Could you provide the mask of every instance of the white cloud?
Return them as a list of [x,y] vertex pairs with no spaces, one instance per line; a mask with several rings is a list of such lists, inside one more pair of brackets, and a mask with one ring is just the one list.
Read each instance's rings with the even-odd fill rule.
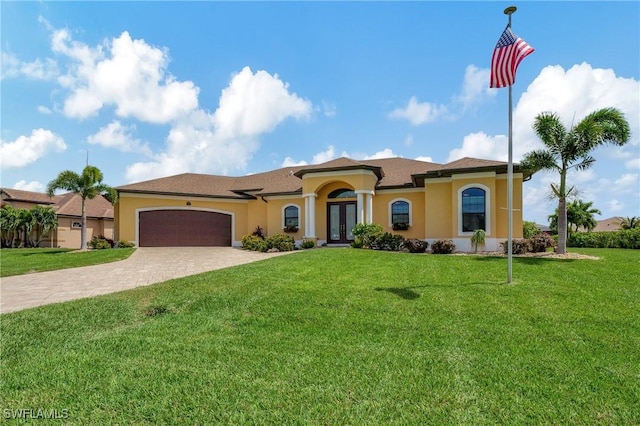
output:
[[13,141],[0,141],[0,158],[2,168],[19,168],[35,162],[51,151],[55,151],[59,152],[64,151],[67,147],[62,137],[61,137],[48,130],[40,128],[33,130],[30,136],[21,136]]
[[46,187],[42,182],[34,181],[28,182],[24,180],[20,180],[14,184],[13,189],[35,192],[45,192]]
[[624,203],[616,199],[612,199],[607,202],[607,206],[610,212],[618,212],[623,210],[625,205],[624,204]]
[[386,148],[386,149],[377,152],[372,155],[365,155],[363,159],[366,160],[378,159],[391,158],[398,157],[390,148]]
[[618,192],[634,192],[637,194],[640,189],[639,184],[640,180],[639,177],[640,175],[636,173],[628,173],[624,174],[614,182],[614,184]]
[[299,161],[296,161],[290,157],[287,156],[283,162],[282,161],[281,167],[289,167],[304,166],[308,164],[307,162],[303,160]]
[[322,101],[322,108],[323,112],[326,117],[331,118],[335,116],[336,114],[336,108],[335,104],[327,102],[328,101]]
[[404,145],[408,147],[412,145],[414,140],[413,136],[410,133],[405,139],[403,143]]
[[329,146],[328,146],[327,150],[320,152],[314,155],[312,160],[312,164],[319,164],[332,160],[336,158],[335,147],[331,145]]
[[312,113],[312,103],[289,92],[288,85],[276,76],[263,71],[258,71],[254,74],[249,67],[245,67],[241,72],[234,75],[229,84],[222,92],[218,108],[212,115],[198,108],[174,123],[167,138],[167,148],[165,152],[155,155],[153,162],[133,164],[126,169],[126,176],[129,181],[133,181],[186,172],[213,173],[227,174],[245,169],[248,161],[259,148],[259,136],[272,130],[287,118],[304,119]]
[[628,169],[636,170],[640,169],[640,158],[634,158],[625,162],[625,167]]
[[277,74],[273,76],[265,71],[259,70],[254,74],[248,66],[238,73],[234,75],[228,87],[223,90],[219,102],[219,107],[214,114],[213,118],[218,134],[224,138],[252,136],[272,131],[279,123],[290,117],[298,119],[310,117],[312,109],[311,103],[298,97],[295,93],[289,93],[288,84],[279,79]]
[[462,147],[451,150],[448,157],[447,162],[451,162],[464,157],[471,157],[485,159],[491,159],[501,161],[508,161],[508,137],[504,135],[490,136],[483,132],[479,132],[470,134],[464,137]]
[[89,136],[87,140],[91,144],[96,144],[110,148],[114,148],[123,152],[138,152],[150,156],[152,153],[147,143],[142,143],[139,139],[135,139],[131,134],[136,129],[135,125],[127,126],[123,126],[117,119],[105,127],[101,127],[97,133]]
[[433,162],[433,161],[432,157],[428,156],[419,156],[415,158],[415,160],[427,162]]
[[406,107],[402,108],[398,108],[389,113],[389,118],[402,119],[407,119],[412,125],[416,126],[430,122],[435,120],[447,112],[447,107],[443,105],[438,105],[427,102],[420,103],[414,95],[410,99]]
[[74,40],[67,29],[54,31],[52,38],[52,51],[70,59],[71,63],[66,73],[58,79],[59,83],[70,92],[64,102],[63,110],[66,116],[77,118],[84,118],[97,114],[105,105],[115,105],[118,117],[134,117],[143,121],[158,123],[170,122],[194,110],[198,105],[198,88],[190,81],[179,82],[165,71],[170,60],[167,50],[151,46],[141,39],[133,40],[126,31],[116,38],[106,40],[95,48]]
[[48,115],[52,114],[52,110],[47,107],[41,105],[37,107],[37,109],[39,113]]
[[468,65],[465,71],[462,93],[454,97],[457,102],[461,103],[464,109],[466,109],[474,105],[488,96],[496,96],[497,90],[488,88],[488,83],[490,75],[490,69],[481,69],[473,65]]
[[13,78],[21,76],[37,80],[53,80],[58,74],[57,63],[52,58],[47,58],[43,60],[39,59],[29,62],[22,61],[12,54],[4,52],[2,52],[1,57],[2,67],[0,67],[0,80],[7,78]]

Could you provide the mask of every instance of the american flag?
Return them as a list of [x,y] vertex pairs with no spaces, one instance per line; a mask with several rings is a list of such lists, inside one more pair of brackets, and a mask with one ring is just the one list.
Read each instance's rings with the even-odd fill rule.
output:
[[493,52],[491,63],[490,84],[490,88],[499,88],[513,85],[515,81],[516,70],[518,66],[523,59],[535,50],[522,39],[515,35],[511,30],[510,26],[508,25],[499,39]]

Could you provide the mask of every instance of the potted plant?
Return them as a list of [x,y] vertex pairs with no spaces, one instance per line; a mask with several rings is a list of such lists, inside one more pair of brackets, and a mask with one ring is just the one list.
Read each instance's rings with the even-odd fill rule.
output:
[[294,225],[288,225],[283,228],[283,231],[286,233],[294,233],[298,232],[298,227]]
[[394,223],[392,227],[394,231],[399,231],[406,230],[409,228],[409,224],[407,223]]

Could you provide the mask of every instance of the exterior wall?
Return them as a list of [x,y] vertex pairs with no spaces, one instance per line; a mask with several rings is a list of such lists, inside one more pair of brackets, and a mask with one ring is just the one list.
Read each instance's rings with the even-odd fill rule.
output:
[[454,200],[452,200],[452,186],[451,179],[447,178],[441,178],[437,179],[432,179],[425,182],[425,195],[424,199],[425,211],[425,237],[430,241],[438,239],[448,238],[452,237],[451,231],[453,228],[455,219],[453,215]]
[[303,176],[303,194],[314,193],[318,193],[319,189],[323,189],[329,184],[338,181],[344,184],[335,188],[346,187],[356,190],[369,190],[373,191],[377,182],[377,178],[374,173],[368,170],[353,170],[351,171],[329,172],[321,172],[310,174]]
[[287,233],[298,242],[302,240],[304,229],[304,210],[305,204],[304,199],[300,196],[277,196],[268,198],[267,213],[266,231],[268,236],[284,233],[284,207],[291,205],[295,205],[298,209],[298,231],[294,233]]
[[269,233],[268,224],[268,210],[269,204],[261,199],[259,199],[247,201],[247,219],[244,228],[237,227],[237,231],[242,233],[236,235],[236,240],[240,241],[244,235],[252,233],[256,229],[257,225],[264,229],[265,232]]
[[137,245],[137,211],[141,209],[151,209],[174,208],[198,210],[213,210],[233,215],[232,224],[232,245],[239,245],[242,236],[252,231],[256,225],[248,229],[248,200],[232,200],[210,199],[180,196],[155,196],[140,194],[134,194],[122,193],[114,208],[117,212],[118,222],[116,226],[119,239],[131,241]]
[[[498,175],[496,182],[496,197],[499,208],[497,216],[497,230],[496,234],[504,240],[507,238],[508,218],[506,209],[507,203],[507,175]],[[523,238],[523,175],[514,173],[513,184],[513,230],[513,238]]]
[[[410,189],[384,190],[377,191],[373,199],[373,222],[383,226],[386,232],[395,233],[399,234],[406,238],[411,238],[424,239],[426,235],[425,232],[426,219],[425,212],[425,193],[424,188],[414,188]],[[402,231],[393,231],[391,223],[391,218],[390,205],[393,201],[401,199],[410,202],[410,225],[409,229]]]
[[[81,228],[72,226],[74,222],[81,223],[81,218],[77,217],[62,216],[58,216],[58,227],[55,234],[53,245],[55,247],[78,249],[81,247]],[[92,237],[101,235],[111,239],[115,239],[114,230],[114,221],[110,219],[87,218],[87,242],[91,241]],[[52,244],[49,240],[41,244],[47,248]]]

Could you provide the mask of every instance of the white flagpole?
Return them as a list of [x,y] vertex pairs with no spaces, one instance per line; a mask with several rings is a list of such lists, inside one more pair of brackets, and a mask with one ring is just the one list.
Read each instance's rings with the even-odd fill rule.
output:
[[[508,219],[507,224],[508,228],[507,243],[508,247],[507,252],[508,256],[507,273],[507,283],[512,283],[512,271],[513,249],[512,245],[513,231],[513,153],[512,130],[512,85],[509,85],[508,104],[509,111],[508,116],[508,153],[507,186],[507,209]],[[511,15],[518,9],[514,6],[510,6],[503,11],[508,17],[509,28],[511,26]]]

